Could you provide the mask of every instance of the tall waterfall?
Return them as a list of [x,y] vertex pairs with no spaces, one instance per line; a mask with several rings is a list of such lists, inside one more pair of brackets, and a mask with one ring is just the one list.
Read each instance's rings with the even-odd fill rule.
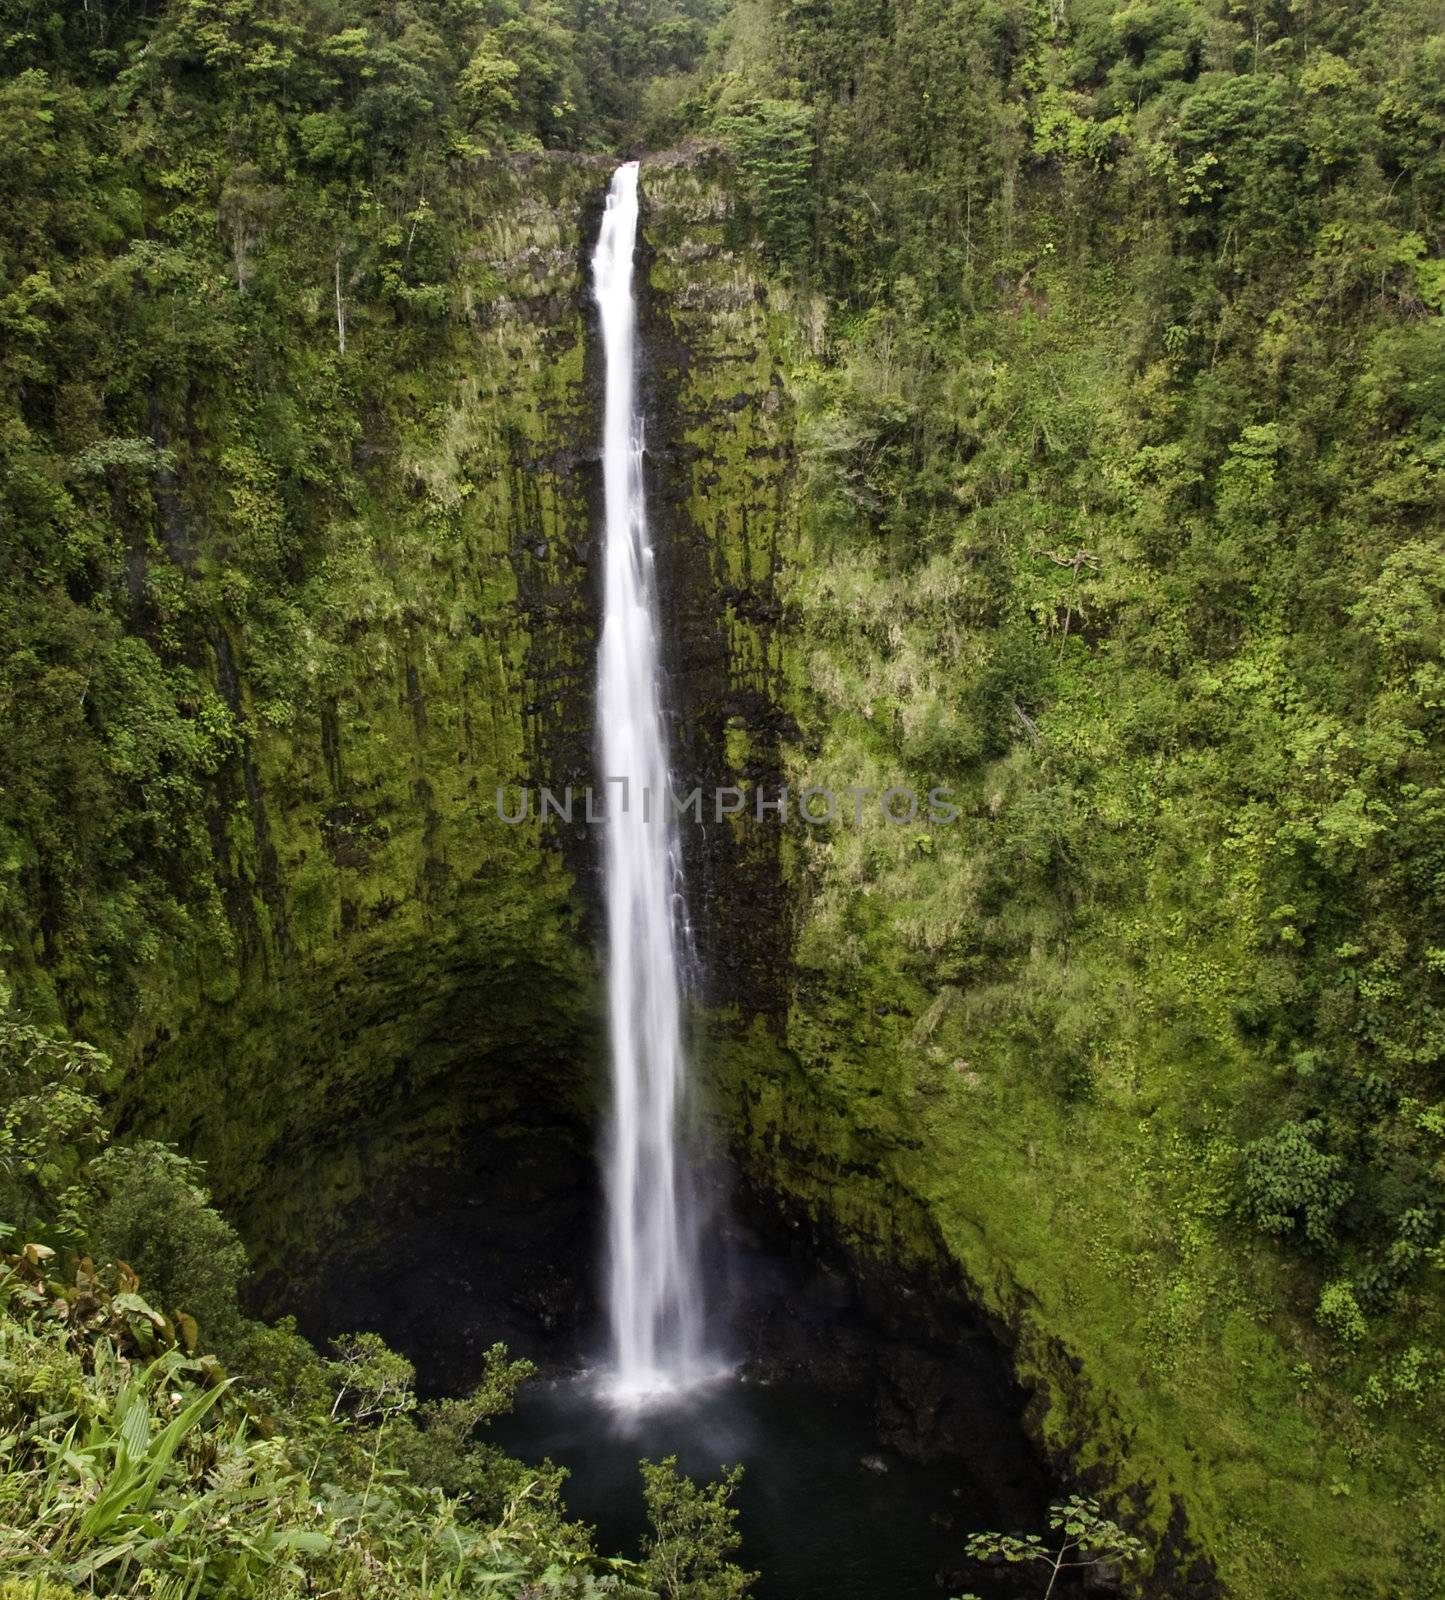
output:
[[623,1404],[684,1387],[702,1372],[702,1322],[697,1233],[680,1126],[687,1087],[681,1016],[680,858],[670,805],[667,739],[661,711],[657,600],[642,478],[643,425],[635,397],[636,362],[633,263],[638,217],[638,163],[621,165],[612,180],[592,268],[606,363],[604,435],[605,585],[598,696],[603,777],[606,781],[605,884],[613,1105],[605,1168],[609,1223],[609,1305],[612,1345],[611,1392]]

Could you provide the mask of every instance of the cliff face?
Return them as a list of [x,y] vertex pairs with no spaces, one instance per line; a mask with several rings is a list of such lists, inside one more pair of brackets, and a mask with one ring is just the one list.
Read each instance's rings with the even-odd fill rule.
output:
[[[273,224],[246,299],[220,281],[191,291],[220,324],[214,367],[155,382],[145,423],[173,462],[148,483],[112,483],[93,511],[128,540],[124,579],[85,602],[94,639],[72,668],[60,591],[54,657],[23,688],[34,699],[84,669],[57,733],[88,782],[69,784],[68,841],[103,840],[78,866],[33,824],[2,895],[11,972],[26,1003],[110,1047],[127,1124],[193,1148],[267,1264],[320,1237],[339,1206],[391,1170],[440,1159],[474,1120],[578,1118],[590,1104],[595,1025],[595,974],[567,869],[532,827],[506,828],[494,816],[495,788],[525,779],[550,752],[559,718],[580,726],[590,692],[589,443],[596,431],[579,283],[606,165],[560,162],[462,175],[447,317],[418,319],[366,300],[336,266],[334,298],[304,288],[318,250],[303,191],[290,225]],[[12,804],[53,805],[64,778],[20,766]]]
[[[479,1128],[587,1142],[599,1071],[597,830],[584,822],[583,788],[595,782],[593,697],[599,597],[600,373],[587,271],[612,162],[558,154],[463,174],[448,319],[401,338],[381,308],[348,305],[344,355],[325,300],[298,307],[279,348],[253,353],[276,397],[191,386],[155,403],[176,462],[141,501],[128,602],[113,602],[117,633],[159,673],[177,661],[219,734],[209,771],[163,800],[189,847],[168,865],[142,854],[118,858],[103,951],[78,924],[50,939],[44,880],[21,876],[5,901],[16,950],[10,964],[28,1002],[110,1046],[125,1125],[193,1150],[269,1269],[312,1248],[375,1187],[413,1169],[443,1167]],[[648,476],[670,638],[671,713],[683,777],[705,788],[777,774],[781,664],[775,579],[788,531],[788,410],[778,361],[787,329],[745,256],[715,157],[700,148],[647,162],[641,301],[647,359]],[[780,1011],[789,927],[779,893],[777,830],[744,825],[686,828],[699,948],[718,999]],[[266,405],[286,403],[333,454],[322,491],[277,470]],[[237,547],[288,536],[298,549],[269,594],[282,626],[258,623],[231,565]],[[538,819],[541,786],[575,793],[573,824]],[[170,637],[155,629],[144,605],[153,592],[173,593]],[[109,726],[82,730],[96,764],[111,760]],[[498,790],[510,816],[530,791],[530,819],[513,827],[498,817]]]
[[284,1249],[318,1244],[337,1209],[398,1169],[442,1163],[474,1123],[575,1121],[590,1103],[596,1024],[595,975],[568,869],[534,826],[505,827],[495,815],[496,788],[527,782],[586,713],[593,612],[588,561],[595,415],[580,290],[585,241],[606,173],[582,162],[488,175],[465,231],[465,315],[448,328],[444,346],[402,372],[352,444],[353,479],[312,574],[294,596],[302,629],[325,646],[327,684],[278,724],[257,686],[272,670],[246,632],[215,623],[215,678],[236,725],[236,750],[214,785],[214,868],[229,927],[219,949],[200,938],[171,945],[145,976],[135,1015],[125,1021],[123,1097],[136,1126],[193,1147],[269,1262]]
[[[306,1275],[308,1257],[380,1222],[367,1202],[418,1172],[445,1167],[481,1135],[586,1154],[602,1065],[595,834],[584,822],[503,824],[494,797],[592,782],[600,377],[585,276],[610,162],[558,155],[463,174],[450,315],[417,334],[355,305],[343,354],[324,293],[302,299],[240,387],[158,388],[154,428],[174,460],[144,488],[108,488],[131,549],[111,620],[139,682],[184,678],[183,724],[211,729],[200,779],[145,797],[177,842],[172,859],[146,834],[116,844],[105,918],[79,917],[31,862],[6,877],[8,961],[28,1002],[112,1049],[128,1124],[199,1154],[274,1285]],[[753,818],[682,830],[706,990],[701,1057],[719,1133],[752,1184],[792,1219],[872,1256],[963,1286],[1010,1338],[1042,1441],[1123,1499],[1159,1551],[1159,1593],[1211,1593],[1212,1573],[1188,1551],[1184,1516],[1240,1594],[1287,1594],[1302,1552],[1330,1582],[1396,1544],[1383,1494],[1361,1492],[1347,1519],[1317,1480],[1351,1468],[1291,1378],[1289,1342],[1230,1297],[1235,1260],[1208,1231],[1223,1188],[1190,1167],[1198,1146],[1166,1049],[1103,1053],[1099,1091],[1072,1099],[1054,1082],[1077,1042],[1059,1031],[1021,1045],[1006,1025],[1015,1003],[927,955],[976,875],[969,847],[1003,802],[1009,773],[991,766],[959,829],[840,824],[829,834]],[[679,785],[713,788],[906,783],[871,735],[890,718],[911,739],[906,623],[924,612],[957,642],[933,687],[951,717],[988,665],[971,654],[987,561],[889,578],[829,550],[798,483],[798,427],[816,318],[762,273],[717,157],[702,148],[645,160],[641,302],[650,492],[665,613]],[[115,756],[80,656],[64,693],[87,706],[77,748]],[[263,609],[246,587],[250,552],[270,539],[287,547]],[[1256,1435],[1287,1433],[1300,1468],[1262,1486]],[[314,430],[317,459],[288,464],[278,434]],[[1093,992],[1086,1002],[1111,1022],[1127,1005]],[[1141,1003],[1141,1038],[1165,1002]]]

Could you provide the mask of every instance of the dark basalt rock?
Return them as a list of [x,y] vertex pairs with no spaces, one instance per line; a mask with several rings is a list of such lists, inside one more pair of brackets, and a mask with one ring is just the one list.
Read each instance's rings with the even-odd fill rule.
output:
[[971,1304],[957,1281],[858,1256],[825,1224],[802,1216],[777,1196],[741,1186],[734,1192],[733,1269],[742,1279],[748,1312],[742,1331],[750,1371],[761,1377],[797,1377],[869,1409],[882,1451],[925,1466],[963,1457],[982,1467],[1013,1527],[1039,1527],[1051,1493],[1049,1470],[1029,1440],[1026,1425],[1029,1396],[1013,1377],[1006,1344]]
[[351,1331],[376,1331],[415,1363],[424,1394],[460,1394],[476,1382],[487,1350],[497,1341],[547,1367],[572,1361],[580,1330],[596,1327],[600,1194],[588,1130],[541,1121],[477,1135],[456,1167],[411,1172],[355,1208],[322,1258],[316,1278],[296,1308],[302,1329],[319,1343]]

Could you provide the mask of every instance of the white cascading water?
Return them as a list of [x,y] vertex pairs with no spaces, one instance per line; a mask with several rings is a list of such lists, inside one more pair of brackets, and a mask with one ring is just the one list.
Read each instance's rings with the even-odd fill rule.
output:
[[642,476],[643,431],[635,394],[636,362],[633,263],[638,217],[638,163],[621,165],[612,180],[592,266],[606,368],[604,435],[605,583],[598,693],[603,778],[606,782],[605,875],[613,1109],[605,1167],[609,1225],[609,1306],[612,1346],[608,1391],[618,1404],[634,1404],[687,1386],[703,1375],[703,1338],[697,1230],[682,1145],[686,1074],[682,1032],[682,939],[678,922],[681,876],[676,827],[670,811],[667,739],[661,709],[657,603]]

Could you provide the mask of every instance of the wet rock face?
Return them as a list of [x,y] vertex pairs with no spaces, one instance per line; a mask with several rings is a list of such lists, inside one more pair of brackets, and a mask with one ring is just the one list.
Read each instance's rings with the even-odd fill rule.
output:
[[[642,235],[638,263],[648,491],[664,617],[672,745],[680,790],[701,786],[706,804],[702,826],[684,819],[681,838],[707,1002],[778,1020],[786,1006],[791,920],[781,864],[782,826],[756,817],[754,791],[775,797],[782,786],[782,745],[796,731],[787,710],[778,580],[794,545],[791,414],[783,400],[782,329],[754,254],[735,237],[730,190],[707,151],[642,164]],[[721,786],[745,790],[747,813],[719,824],[710,805]]]
[[[772,797],[782,785],[780,747],[794,728],[785,710],[779,575],[792,543],[791,417],[783,397],[782,330],[753,255],[733,237],[731,198],[715,157],[703,148],[643,162],[636,276],[646,448],[644,469],[664,633],[665,702],[678,793],[704,792],[702,822],[680,823],[691,916],[708,1003],[778,1017],[785,1004],[790,918],[781,873],[779,826],[756,821],[751,790],[760,785]],[[600,831],[584,821],[581,793],[599,782],[595,719],[595,668],[602,599],[600,426],[604,374],[589,263],[605,199],[605,165],[586,203],[576,209],[578,247],[558,286],[512,311],[548,325],[543,345],[582,351],[580,378],[566,403],[544,412],[542,433],[513,452],[511,501],[522,509],[510,553],[527,634],[525,662],[526,782],[576,794],[572,824],[552,817],[543,834],[571,873],[592,943],[601,940]],[[746,788],[751,815],[718,821],[712,803],[717,788]],[[541,315],[560,292],[570,308],[562,318]]]
[[731,1263],[738,1285],[733,1296],[749,1307],[742,1335],[750,1370],[762,1379],[796,1377],[870,1411],[880,1452],[869,1470],[886,1469],[890,1455],[922,1466],[966,1458],[987,1478],[1012,1526],[1038,1526],[1051,1492],[1048,1471],[1029,1439],[1026,1420],[1030,1396],[1014,1379],[1006,1346],[966,1298],[962,1284],[855,1254],[828,1228],[773,1196],[745,1187],[736,1192]]
[[320,1343],[347,1331],[377,1331],[415,1363],[424,1395],[461,1394],[477,1381],[487,1350],[497,1341],[543,1365],[572,1360],[580,1332],[598,1324],[597,1275],[601,1200],[589,1128],[540,1118],[475,1136],[455,1166],[415,1171],[384,1187],[366,1206],[352,1208],[297,1309],[304,1332]]

